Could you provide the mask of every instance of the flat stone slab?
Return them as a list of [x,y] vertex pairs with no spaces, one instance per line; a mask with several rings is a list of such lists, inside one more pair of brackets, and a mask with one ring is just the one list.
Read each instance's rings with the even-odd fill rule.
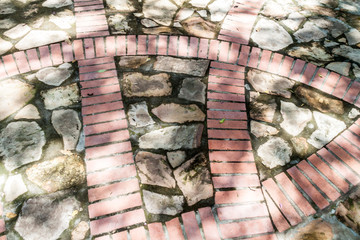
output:
[[210,16],[211,21],[216,22],[222,21],[225,17],[229,10],[230,10],[233,3],[233,0],[216,0],[211,3],[208,6],[209,12],[210,10],[211,18]]
[[[66,32],[62,31],[56,31],[36,30],[32,30],[14,46],[19,50],[24,50],[49,44],[52,43],[64,41],[69,38],[69,36]],[[71,0],[69,1],[72,2]]]
[[149,76],[144,75],[141,73],[125,73],[122,81],[123,83],[124,95],[128,97],[147,97],[166,96],[170,95],[172,90],[171,84],[169,80],[170,76],[166,73],[162,73]]
[[349,62],[332,62],[325,67],[328,69],[334,71],[340,74],[345,76],[349,76],[350,66],[351,68],[351,63]]
[[65,107],[70,106],[79,102],[80,100],[80,96],[79,89],[76,83],[75,83],[68,85],[55,88],[49,90],[43,91],[40,93],[43,99],[45,104],[45,108],[51,110],[61,107]]
[[326,33],[319,28],[314,24],[310,22],[306,22],[302,28],[296,32],[295,31],[294,35],[298,42],[302,43],[303,42],[318,41],[321,39],[326,37],[327,35]]
[[60,28],[63,29],[68,29],[72,28],[72,27],[75,22],[75,18],[73,12],[70,10],[66,9],[63,11],[59,12],[55,15],[50,15],[49,20],[51,22],[52,22]]
[[344,57],[354,61],[360,64],[360,49],[356,49],[345,45],[342,45],[338,48],[334,48],[332,52],[334,54],[336,54]]
[[140,67],[142,65],[146,63],[149,59],[149,57],[145,56],[123,56],[120,58],[119,65],[120,67],[129,68],[135,69]]
[[200,77],[204,77],[207,70],[209,65],[209,60],[202,60],[184,59],[162,56],[158,56],[156,61],[154,64],[154,70],[159,71],[171,72],[176,73],[181,73]]
[[4,191],[5,196],[5,200],[8,202],[10,202],[14,200],[20,196],[28,191],[26,185],[25,185],[23,180],[21,174],[17,174],[17,175],[10,176],[7,180],[5,184]]
[[183,211],[184,197],[180,195],[177,195],[169,196],[145,190],[143,190],[143,197],[146,210],[150,213],[155,214],[162,214],[169,215],[173,216],[182,212]]
[[281,109],[280,111],[284,120],[283,121],[280,125],[286,132],[293,136],[297,136],[298,135],[303,131],[309,121],[310,122],[312,119],[312,114],[310,110],[308,109],[298,107],[294,104],[290,102],[281,101]]
[[274,117],[277,106],[277,105],[274,100],[270,101],[267,103],[260,102],[255,100],[250,103],[251,107],[250,108],[250,117],[253,119],[271,123],[273,122]]
[[283,166],[289,162],[290,162],[290,157],[292,154],[292,150],[288,143],[284,140],[281,138],[277,137],[273,137],[259,147],[257,152],[259,156],[262,160],[262,163],[266,166],[271,169],[276,167],[279,166]]
[[170,26],[175,14],[178,9],[178,7],[170,1],[168,0],[144,0],[143,7],[143,13],[146,18],[149,18],[162,25],[166,26]]
[[17,39],[27,34],[31,29],[29,26],[23,23],[21,24],[19,24],[14,27],[10,29],[5,32],[4,31],[4,36],[5,36],[12,39]]
[[297,30],[302,23],[305,19],[305,17],[301,14],[297,12],[290,13],[287,19],[282,21],[282,23],[292,30],[294,31]]
[[14,118],[15,120],[22,119],[39,119],[41,118],[38,110],[34,105],[30,104],[28,104],[17,113]]
[[333,56],[327,52],[323,46],[319,43],[315,42],[312,42],[311,45],[307,46],[296,46],[290,49],[289,48],[288,54],[291,56],[299,58],[305,59],[308,61],[312,61],[316,62],[321,61],[326,62],[333,61]]
[[266,124],[259,122],[251,120],[250,125],[251,133],[257,137],[257,138],[262,137],[270,136],[275,135],[279,132],[276,128]]
[[39,160],[41,156],[42,152],[42,148],[46,142],[44,133],[38,124],[34,122],[16,121],[9,124],[2,131],[0,135],[0,155],[4,157],[5,168],[10,171],[18,168],[26,164]]
[[200,147],[201,142],[201,138],[204,126],[201,124],[194,124],[192,125],[174,126],[162,128],[162,129],[152,131],[143,135],[139,139],[139,144],[140,148],[147,149],[154,149],[177,150],[182,148],[187,149],[192,149]]
[[0,39],[0,55],[2,55],[9,51],[13,46],[12,43],[1,38]]
[[72,75],[73,72],[72,65],[68,63],[64,63],[58,67],[52,67],[44,68],[39,71],[36,74],[36,78],[37,76],[38,80],[48,85],[55,86],[59,86]]
[[354,28],[349,31],[350,32],[345,33],[345,35],[347,39],[349,45],[355,45],[359,43],[360,43],[360,32],[356,29]]
[[43,7],[52,8],[60,8],[65,6],[69,6],[73,4],[71,0],[46,0],[42,5]]
[[138,169],[138,173],[142,184],[147,184],[156,186],[160,186],[170,188],[175,188],[176,185],[175,180],[172,176],[172,171],[170,167],[166,161],[166,156],[158,154],[153,154],[155,153],[141,151],[136,155],[135,159],[136,165]]
[[155,123],[149,113],[147,105],[145,101],[138,103],[129,105],[129,109],[127,114],[128,116],[129,123],[131,126],[142,127],[143,127],[154,124]]
[[216,24],[213,23],[209,21],[207,21],[202,18],[198,16],[193,16],[181,22],[181,25],[188,34],[194,36],[202,38],[208,38],[212,39],[216,37]]
[[189,206],[191,206],[203,200],[213,197],[214,192],[209,170],[208,169],[208,162],[204,154],[200,153],[193,158],[187,161],[174,171],[174,175],[176,180],[179,187],[183,193]]
[[185,78],[182,83],[182,84],[178,97],[186,100],[199,102],[205,104],[205,98],[206,84],[203,83],[200,78]]
[[161,105],[157,107],[152,109],[152,113],[158,117],[161,121],[171,123],[181,123],[197,121],[204,121],[206,116],[197,105],[193,104],[189,105],[183,105],[172,103],[168,104],[161,104]]
[[179,166],[184,162],[186,158],[186,154],[185,151],[174,151],[172,152],[167,152],[167,158],[170,164],[173,168],[175,168]]

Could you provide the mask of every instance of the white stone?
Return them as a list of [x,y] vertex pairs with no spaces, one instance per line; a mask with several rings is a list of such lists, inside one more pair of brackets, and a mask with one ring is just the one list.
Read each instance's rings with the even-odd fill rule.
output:
[[202,17],[205,18],[207,17],[207,11],[205,10],[200,10],[196,12]]
[[44,17],[41,17],[37,19],[28,25],[31,25],[29,26],[36,29],[41,27],[44,22]]
[[145,101],[139,103],[133,104],[130,105],[128,113],[127,112],[129,123],[130,125],[138,127],[143,127],[154,124],[155,123],[149,114],[147,105]]
[[211,16],[211,21],[216,22],[218,22],[223,20],[230,9],[232,5],[233,1],[234,0],[216,0],[207,6],[210,12]]
[[76,83],[65,86],[54,88],[49,90],[43,91],[40,93],[44,100],[45,106],[45,108],[50,110],[55,109],[59,107],[64,107],[72,105],[79,102],[80,101],[79,90],[79,89]]
[[290,156],[292,155],[292,151],[291,148],[287,142],[281,138],[277,137],[272,137],[274,138],[270,138],[267,142],[260,146],[257,153],[262,160],[263,164],[271,169],[278,166],[283,166],[289,162],[290,162]]
[[303,42],[318,41],[323,38],[327,36],[326,33],[319,28],[314,24],[310,22],[306,22],[304,26],[299,30],[294,33],[294,35],[298,42],[302,43]]
[[294,42],[291,37],[287,31],[277,23],[271,20],[264,19],[260,19],[257,23],[251,36],[251,38],[255,43],[259,45],[260,48],[267,49],[273,51],[277,51],[282,49],[288,46]]
[[352,108],[348,115],[349,118],[352,119],[353,119],[360,115],[360,113],[356,108]]
[[173,152],[167,152],[167,157],[170,164],[173,168],[175,168],[179,166],[184,162],[186,157],[186,153],[183,151],[175,151]]
[[297,12],[293,12],[295,13],[291,13],[286,20],[283,20],[282,23],[289,28],[294,31],[298,29],[301,24],[305,19],[305,17],[301,14]]
[[192,0],[189,2],[192,6],[201,8],[205,8],[211,0]]
[[62,31],[54,31],[36,30],[32,30],[32,31],[19,41],[15,46],[17,49],[22,50],[28,49],[30,48],[37,47],[50,44],[51,43],[57,42],[64,41],[69,38],[69,36],[66,32]]
[[252,120],[250,123],[250,125],[251,133],[255,135],[257,138],[262,137],[270,136],[275,135],[279,132],[276,128],[263,123]]
[[178,7],[169,0],[144,0],[143,7],[143,12],[145,17],[153,20],[162,25],[166,26],[170,26],[174,16],[178,8]]
[[349,45],[355,45],[359,43],[360,43],[360,33],[357,29],[353,28],[349,31],[350,32],[345,33],[345,35],[347,39]]
[[5,184],[4,190],[5,196],[5,200],[8,202],[10,202],[14,200],[20,196],[28,191],[26,186],[23,181],[21,174],[17,174],[17,175],[10,176],[7,180]]
[[55,15],[50,15],[49,20],[51,22],[52,22],[60,28],[63,29],[70,29],[75,22],[75,18],[71,10],[65,10],[60,12]]
[[106,0],[107,5],[112,9],[114,9],[123,12],[134,12],[136,10],[134,6],[131,1],[127,0]]
[[341,74],[342,75],[348,76],[350,71],[351,63],[347,62],[333,62],[329,64],[325,67],[331,70]]
[[311,111],[309,109],[301,108],[297,107],[294,103],[281,101],[281,113],[283,117],[284,120],[280,125],[286,132],[293,136],[296,136],[301,133],[306,126],[309,121],[311,121],[312,117]]
[[13,39],[17,39],[27,34],[31,29],[29,26],[23,23],[21,24],[19,24],[13,28],[8,30],[5,32],[4,33],[5,36],[10,38]]
[[0,37],[0,55],[2,55],[9,51],[13,46],[11,42],[5,40]]
[[182,8],[184,9],[180,9],[177,14],[175,18],[175,22],[176,21],[180,22],[186,19],[191,16],[194,12],[194,10],[189,8]]
[[147,190],[143,190],[143,196],[145,207],[147,211],[153,214],[160,214],[171,215],[173,216],[183,211],[184,197],[180,195],[170,196],[160,194],[148,191]]
[[76,145],[76,150],[77,152],[81,152],[85,150],[85,135],[83,129],[80,133],[80,135],[77,146]]
[[28,104],[16,114],[14,118],[15,120],[20,119],[40,119],[40,115],[38,110],[34,105],[30,104]]
[[72,65],[69,63],[65,63],[57,67],[52,67],[44,68],[39,71],[36,74],[36,78],[37,76],[38,80],[48,85],[55,86],[59,86],[67,79],[71,76],[73,72]]
[[322,113],[315,111],[313,113],[318,129],[314,131],[308,140],[308,143],[319,149],[321,148],[329,142],[335,137],[342,131],[346,128],[346,127],[345,123],[341,121]]
[[52,8],[60,8],[66,6],[73,5],[72,0],[49,0],[45,1],[42,5],[43,7]]
[[156,22],[150,19],[145,19],[147,18],[141,20],[141,24],[146,27],[155,27],[159,26]]

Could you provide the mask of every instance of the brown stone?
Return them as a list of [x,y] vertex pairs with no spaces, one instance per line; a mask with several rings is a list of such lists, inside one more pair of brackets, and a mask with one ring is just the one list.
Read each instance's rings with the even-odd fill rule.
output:
[[302,157],[303,157],[307,156],[310,152],[311,146],[307,141],[307,139],[303,137],[295,137],[290,140],[296,153]]
[[181,22],[181,23],[186,32],[193,36],[212,39],[216,37],[216,24],[215,24],[211,22],[207,21],[200,17],[191,17]]
[[272,123],[275,113],[277,105],[276,105],[275,101],[272,101],[267,104],[268,103],[256,102],[251,102],[250,105],[250,116],[253,120],[254,119],[266,122]]
[[322,112],[328,112],[338,114],[343,114],[344,112],[343,102],[339,100],[333,99],[329,97],[327,97],[323,94],[316,92],[315,91],[304,87],[300,86],[296,88],[295,92],[298,97],[305,103],[314,108]]
[[160,120],[164,122],[175,123],[182,123],[196,121],[204,121],[205,117],[205,115],[198,106],[194,104],[188,105],[183,105],[172,103],[168,104],[162,104],[156,108],[152,109],[152,113],[157,116]]
[[181,32],[174,28],[170,27],[160,26],[161,27],[144,28],[142,28],[143,33],[145,34],[156,35],[160,34],[167,35],[182,35]]
[[127,68],[131,68],[135,69],[139,67],[145,63],[149,60],[148,56],[124,56],[120,58],[119,65],[121,67]]
[[347,200],[342,203],[340,203],[336,210],[336,215],[338,219],[346,225],[351,228],[356,232],[359,233],[360,231],[360,188],[359,188],[354,192],[350,195],[350,199]]
[[200,77],[206,76],[205,75],[209,65],[209,60],[184,59],[172,57],[162,56],[158,56],[155,63],[154,64],[154,70],[159,71],[171,72],[176,73],[181,73]]
[[321,219],[316,219],[304,227],[298,230],[298,234],[292,239],[295,240],[332,240],[333,238],[333,234],[332,229],[330,224]]

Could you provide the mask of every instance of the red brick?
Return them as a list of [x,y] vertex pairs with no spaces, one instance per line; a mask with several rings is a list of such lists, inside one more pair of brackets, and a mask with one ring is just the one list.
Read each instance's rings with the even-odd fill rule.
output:
[[[360,172],[360,163],[357,161],[351,156],[346,152],[347,151],[351,150],[353,147],[348,143],[346,143],[346,141],[341,142],[341,141],[336,140],[336,143],[332,142],[327,145],[327,148],[330,150],[344,162],[355,172],[358,173]],[[342,148],[335,144],[338,143]],[[346,151],[344,151],[345,148]]]
[[240,72],[245,72],[245,67],[241,66],[239,66],[232,64],[223,63],[215,61],[212,61],[210,65],[211,67],[216,68],[230,70]]
[[217,213],[220,221],[231,220],[243,219],[259,217],[267,217],[268,215],[267,209],[265,204],[261,203],[254,203],[256,204],[251,204],[232,206],[220,207],[217,209]]
[[241,102],[245,102],[245,95],[234,94],[228,93],[224,93],[208,92],[208,99],[215,99],[227,101]]
[[221,140],[210,140],[208,141],[209,149],[214,150],[252,150],[251,143],[250,141],[239,141],[231,140],[233,141]]
[[125,210],[126,209],[137,207],[142,205],[142,202],[140,193],[136,193],[129,195],[116,197],[115,199],[108,200],[95,203],[89,205],[88,207],[89,213],[89,217],[92,218],[98,217]]
[[209,41],[210,40],[201,38],[200,41],[199,48],[198,57],[201,58],[207,58],[208,55]]
[[209,83],[208,86],[208,90],[211,90],[219,92],[223,92],[239,94],[245,94],[245,88],[243,87],[234,86],[219,84]]
[[103,184],[116,181],[127,178],[135,177],[136,175],[136,169],[134,165],[129,165],[119,168],[109,169],[102,171],[98,172],[90,173],[87,174],[87,184],[88,186],[92,186],[100,184]]
[[178,52],[177,53],[178,49],[178,36],[170,36],[169,39],[168,51],[168,55],[177,56]]
[[320,209],[322,209],[328,206],[329,204],[327,201],[316,189],[307,179],[295,166],[287,170],[289,174],[297,183],[303,190],[315,203]]
[[88,194],[89,202],[93,202],[99,200],[108,198],[113,197],[118,195],[122,195],[137,191],[139,191],[139,185],[138,180],[135,178],[126,181],[115,183],[108,185],[100,187],[95,188],[91,188],[88,190]]
[[222,122],[219,121],[221,120],[207,120],[208,128],[213,128],[230,129],[247,129],[247,122],[245,121],[238,121],[226,120],[226,119]]
[[270,178],[263,182],[262,183],[262,184],[266,189],[269,194],[272,198],[276,205],[288,220],[293,226],[301,222],[302,220],[300,216],[283,193],[273,180]]
[[91,148],[86,149],[86,158],[90,158],[88,159],[106,156],[113,154],[125,152],[130,151],[132,151],[130,142],[123,142],[121,143],[117,143],[111,144],[104,146],[97,147]]
[[189,38],[186,36],[180,36],[179,39],[179,47],[178,56],[181,56],[186,57],[188,54],[188,42]]
[[220,42],[219,51],[219,61],[226,62],[227,62],[228,58],[229,52],[230,43],[228,42]]
[[72,45],[65,42],[62,42],[62,50],[64,58],[64,62],[70,62],[74,60],[73,51]]
[[256,68],[258,65],[259,58],[261,51],[259,48],[253,47],[250,55],[250,59],[248,65],[249,67]]
[[[76,37],[79,38],[88,38],[93,37],[108,36],[109,34],[109,32],[107,31],[97,31],[95,32],[91,32],[77,33]],[[107,26],[105,25],[102,27],[107,28]]]
[[104,9],[104,8],[103,4],[100,4],[98,5],[85,6],[81,7],[75,7],[75,11],[78,12],[87,11],[91,10]]
[[332,72],[331,72],[323,86],[322,91],[323,91],[329,94],[333,94],[332,93],[340,77],[340,75],[336,73]]
[[316,213],[316,212],[301,193],[289,179],[283,171],[282,173],[278,174],[275,178],[280,186],[281,186],[290,197],[305,215],[308,216]]
[[110,57],[99,57],[92,59],[80,60],[78,61],[78,65],[81,67],[93,65],[103,64],[108,63],[112,63],[114,62],[114,58]]
[[128,127],[127,122],[124,118],[123,120],[121,120],[110,122],[103,123],[87,126],[85,126],[84,131],[86,135],[96,134],[105,132],[110,131],[124,129]]
[[119,232],[112,235],[112,240],[125,240],[129,239],[127,237],[127,231],[125,230],[126,231]]
[[[131,240],[143,240],[147,239],[146,234],[145,228],[143,227],[140,227],[130,230],[130,234]],[[127,240],[127,238],[125,239]]]
[[345,95],[343,99],[348,102],[352,104],[354,103],[359,93],[360,89],[360,83],[355,81],[354,81],[349,89]]
[[162,223],[158,222],[154,223],[152,223],[148,225],[149,232],[150,238],[152,240],[166,240],[165,235],[163,228]]
[[90,224],[91,234],[93,235],[97,235],[115,230],[121,228],[126,227],[140,223],[145,221],[145,217],[144,213],[142,209],[138,209],[140,210],[135,210],[128,212],[104,218],[97,220],[91,221]]
[[206,207],[198,210],[200,216],[204,234],[206,240],[219,240],[221,239],[219,233],[217,229],[217,226],[212,212],[210,207]]
[[3,64],[0,58],[0,79],[5,78],[7,77],[7,73],[6,72]]
[[105,10],[97,10],[93,11],[79,12],[74,13],[76,14],[74,15],[77,17],[81,16],[79,17],[86,16],[93,16],[98,15],[105,14]]
[[297,59],[295,62],[294,66],[289,77],[290,78],[296,81],[299,81],[303,70],[305,65],[305,61],[301,60],[302,59]]
[[208,132],[208,138],[217,139],[243,139],[250,140],[250,138],[249,134],[247,130],[219,130],[209,129]]
[[103,25],[107,24],[107,20],[105,16],[106,15],[95,15],[93,16],[79,16],[76,18],[77,22],[76,21],[76,26],[82,26],[80,27],[87,26],[96,26]]
[[90,106],[86,106],[82,108],[82,115],[86,115],[91,114],[104,112],[108,111],[121,109],[124,108],[122,101],[118,101],[116,102],[106,103]]
[[95,237],[95,240],[112,240],[109,235],[105,235],[100,237]]
[[166,221],[167,233],[168,231],[169,240],[183,240],[185,239],[181,228],[180,222],[178,218],[175,218],[171,220],[167,222]]
[[110,37],[106,37],[105,44],[106,42],[106,55],[110,57],[116,56],[115,55],[116,50],[115,37],[113,36],[108,36]]
[[5,69],[8,75],[11,76],[19,74],[19,72],[17,68],[16,63],[12,55],[7,55],[2,57],[4,64]]
[[240,46],[240,44],[234,43],[232,43],[230,49],[228,60],[229,63],[233,63],[235,64],[237,62],[239,54]]
[[228,120],[232,119],[233,120],[247,120],[247,117],[246,112],[241,112],[223,111],[216,111],[208,110],[207,112],[208,118],[223,119],[225,120],[221,120],[225,123]]
[[114,61],[109,63],[105,63],[100,65],[96,65],[80,67],[79,69],[79,73],[81,74],[91,72],[103,72],[105,70],[116,69]]
[[311,81],[317,68],[317,66],[311,63],[308,63],[303,74],[303,75],[300,80],[302,83],[309,84]]
[[272,52],[267,50],[263,50],[262,53],[261,60],[260,58],[260,63],[258,69],[263,70],[265,71],[268,68]]
[[[106,25],[89,26],[91,25],[85,26],[78,26],[77,25],[76,30],[78,34],[77,36],[78,36],[82,33],[84,33],[84,36],[82,37],[92,37],[99,36],[98,33],[99,32],[107,32],[108,28],[108,25],[104,24]],[[103,34],[99,35],[101,36],[105,35]]]
[[158,39],[158,45],[157,54],[160,55],[167,55],[168,38],[168,36],[160,35]]
[[95,56],[95,51],[94,46],[93,39],[89,38],[85,39],[84,40],[85,56],[87,58],[94,58]]
[[188,52],[188,56],[191,57],[197,57],[198,53],[199,46],[198,48],[199,43],[199,39],[195,37],[190,37],[190,44],[188,50],[189,48]]
[[62,55],[61,50],[60,44],[52,44],[50,45],[52,61],[54,65],[58,65],[63,63]]
[[121,56],[126,55],[126,41],[125,36],[117,36],[116,39],[116,56]]
[[107,121],[116,120],[120,119],[125,118],[125,114],[123,110],[118,110],[120,111],[114,111],[100,114],[85,116],[84,115],[83,120],[85,125],[96,123],[104,122]]
[[261,189],[242,189],[242,190],[222,191],[217,191],[215,194],[215,203],[218,204],[237,204],[241,203],[263,201],[264,199],[262,194]]
[[328,70],[323,68],[319,68],[314,77],[313,81],[311,82],[311,86],[317,89],[321,89],[322,86],[324,81],[326,80],[328,72],[329,72]]
[[30,72],[30,67],[28,62],[24,51],[19,51],[21,52],[16,52],[14,53],[14,57],[18,67],[20,73]]
[[86,147],[98,145],[106,143],[128,140],[130,138],[128,130],[124,130],[122,131],[114,132],[91,136],[86,136],[85,141],[85,145]]
[[84,56],[84,54],[83,45],[82,40],[74,40],[73,43],[75,58],[76,59],[78,60],[86,58]]
[[254,160],[253,154],[250,152],[229,151],[228,151],[211,151],[213,152],[209,152],[209,155],[210,161],[225,162],[229,161],[232,162],[253,162]]
[[294,59],[290,57],[286,56],[285,57],[283,61],[279,70],[279,73],[278,74],[282,76],[287,77],[290,75],[291,71],[291,69]]
[[218,55],[219,51],[220,41],[216,40],[210,40],[210,44],[209,48],[208,59],[215,60],[219,59],[218,58]]
[[99,159],[86,161],[86,166],[87,172],[91,172],[105,169],[133,163],[133,157],[132,153],[124,153],[126,154],[121,154],[114,156],[101,158]]
[[148,35],[148,54],[151,55],[156,55],[157,41],[157,36],[153,35]]
[[275,226],[279,232],[282,232],[290,228],[290,225],[277,207],[276,205],[270,197],[267,192],[264,191],[264,195],[266,200],[267,206],[268,206],[271,217]]
[[41,63],[40,63],[36,49],[30,49],[26,51],[29,62],[29,63],[31,70],[37,70],[41,68]]
[[207,104],[207,108],[210,109],[230,110],[246,110],[246,106],[245,103],[238,103],[220,102],[208,101]]
[[241,48],[241,52],[240,52],[238,64],[243,66],[247,66],[248,59],[250,50],[250,47],[248,46],[242,45]]
[[[343,136],[345,132],[342,135],[335,139],[336,144],[337,143],[355,159],[360,159],[360,152],[358,148],[355,146],[359,146],[358,144],[359,140],[357,139],[352,139],[353,141],[351,142],[347,141]],[[356,143],[358,145],[355,145]],[[353,143],[354,145],[352,145]]]
[[243,87],[244,85],[244,80],[242,80],[231,78],[222,77],[214,76],[209,76],[208,79],[209,82],[213,83],[226,84],[230,85],[239,86]]
[[200,240],[202,239],[199,227],[195,216],[195,212],[193,211],[185,213],[183,213],[182,216],[184,228],[188,239],[195,240]]
[[114,94],[110,94],[93,97],[83,98],[82,101],[82,106],[87,106],[87,105],[103,103],[110,102],[114,101],[121,100],[121,94],[119,93],[112,93]]
[[40,60],[42,67],[47,67],[52,66],[52,60],[51,62],[50,52],[48,46],[41,46],[43,47],[39,47],[40,59]]
[[132,35],[127,35],[127,55],[136,55],[136,46],[137,48],[136,36]]
[[216,163],[212,162],[211,164],[210,162],[211,172],[213,174],[227,174],[246,173],[257,173],[257,171],[256,167],[254,163]]
[[260,218],[262,219],[257,219],[253,220],[238,222],[229,223],[220,225],[220,229],[223,238],[233,238],[251,235],[264,233],[273,232],[274,230],[272,226],[271,220],[268,218]]
[[95,43],[96,57],[104,57],[106,55],[105,52],[105,47],[104,38],[95,38]]
[[277,74],[283,58],[283,55],[279,54],[280,53],[275,53],[273,56],[273,58],[271,62],[268,67],[268,71],[272,73]]
[[137,51],[137,55],[146,55],[147,51],[147,43],[146,45],[147,40],[147,36],[143,35],[139,35],[138,38]]
[[257,175],[242,175],[238,176],[222,176],[214,177],[212,178],[213,182],[215,188],[239,188],[246,187],[244,188],[251,187],[256,187],[260,186],[260,183]]
[[81,95],[84,97],[100,95],[109,93],[118,92],[120,91],[120,88],[118,84],[114,84],[116,85],[104,86],[103,86],[96,88],[89,89],[83,90],[81,91]]

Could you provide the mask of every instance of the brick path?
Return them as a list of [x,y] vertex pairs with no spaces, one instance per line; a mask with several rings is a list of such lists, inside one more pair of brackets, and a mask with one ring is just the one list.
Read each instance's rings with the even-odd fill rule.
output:
[[[245,100],[244,77],[245,67],[254,68],[280,75],[306,84],[360,107],[359,83],[333,72],[306,62],[266,50],[248,46],[252,27],[264,0],[237,0],[225,19],[217,41],[184,36],[126,35],[110,36],[105,16],[104,6],[102,0],[75,0],[77,39],[70,44],[62,42],[1,56],[0,65],[0,79],[67,62],[78,61],[82,99],[82,111],[85,135],[87,176],[91,235],[97,240],[140,239],[191,239],[225,239],[234,238],[264,240],[276,239],[276,232],[281,232],[299,223],[307,217],[329,206],[360,181],[360,150],[360,119],[324,148],[298,164],[273,178],[260,183],[254,160],[248,129]],[[203,208],[183,214],[179,217],[165,223],[146,223],[130,142],[114,57],[124,55],[165,55],[212,60],[208,84],[207,117],[209,153],[212,178],[215,189],[215,206]],[[0,218],[0,231],[5,232],[4,220]],[[228,119],[223,124],[218,123],[223,118]]]

